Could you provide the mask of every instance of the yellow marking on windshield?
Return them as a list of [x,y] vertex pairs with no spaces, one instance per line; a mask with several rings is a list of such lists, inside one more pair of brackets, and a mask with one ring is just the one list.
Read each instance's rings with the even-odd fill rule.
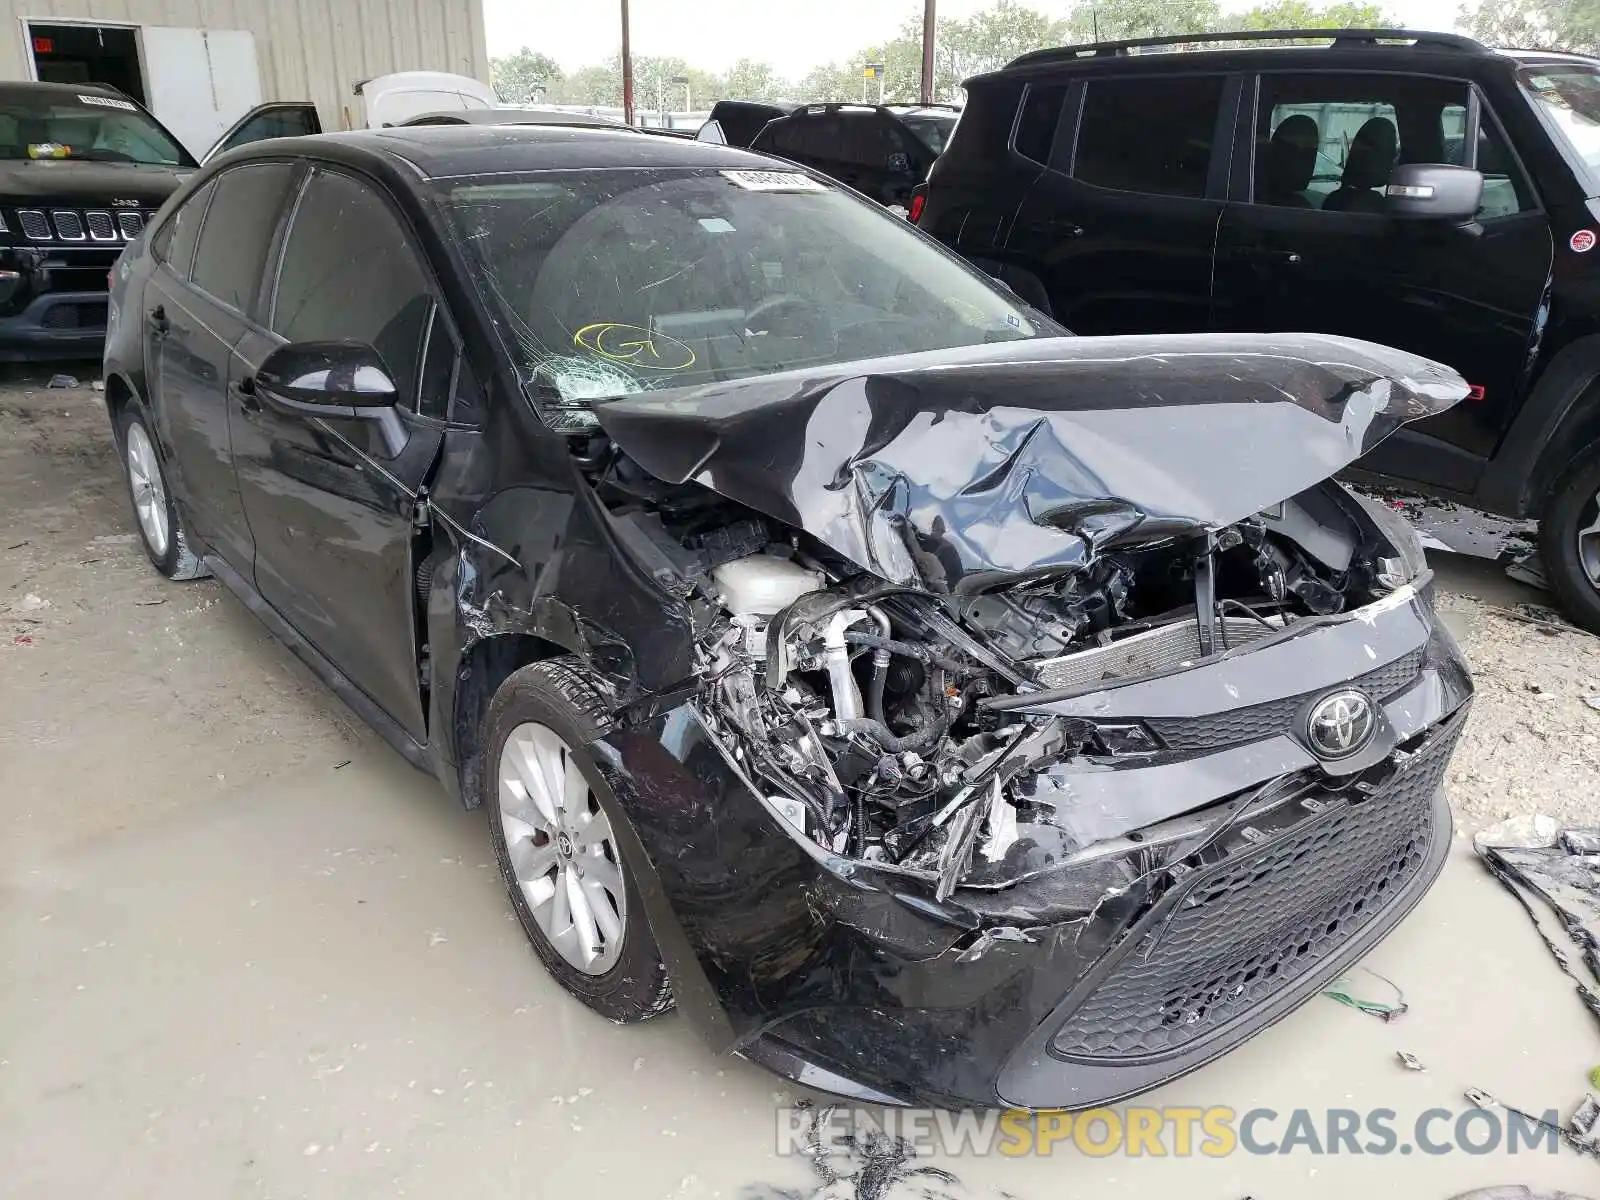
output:
[[667,335],[634,325],[604,322],[586,325],[574,334],[574,344],[608,360],[646,369],[669,371],[683,370],[694,366],[697,360],[694,350],[685,343]]

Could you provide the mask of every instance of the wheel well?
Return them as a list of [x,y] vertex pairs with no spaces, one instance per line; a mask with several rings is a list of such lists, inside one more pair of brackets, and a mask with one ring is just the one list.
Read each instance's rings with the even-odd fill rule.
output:
[[532,634],[503,634],[482,639],[470,646],[457,666],[452,728],[462,799],[468,809],[479,805],[483,765],[482,738],[489,707],[500,687],[511,674],[525,666],[566,653],[558,644]]
[[121,432],[121,419],[124,411],[131,402],[134,394],[130,385],[119,375],[111,375],[105,379],[105,393],[108,412],[113,428],[114,437],[120,442]]
[[1555,485],[1566,472],[1600,441],[1600,381],[1587,387],[1567,419],[1547,442],[1531,476],[1532,515],[1536,517],[1554,497]]

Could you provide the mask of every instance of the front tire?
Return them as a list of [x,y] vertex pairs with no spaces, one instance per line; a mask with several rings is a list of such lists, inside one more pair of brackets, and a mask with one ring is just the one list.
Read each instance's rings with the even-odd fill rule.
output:
[[647,921],[635,877],[622,854],[612,822],[625,819],[616,806],[602,807],[600,793],[610,794],[587,746],[607,729],[607,708],[592,677],[575,658],[539,661],[512,674],[496,693],[488,712],[483,804],[489,814],[491,838],[513,908],[542,964],[564,988],[599,1014],[621,1024],[643,1021],[671,1009],[673,1001],[667,975]]
[[1578,625],[1594,633],[1600,633],[1600,443],[1593,444],[1578,456],[1575,462],[1558,480],[1540,520],[1540,555],[1548,581],[1564,612]]
[[176,581],[194,580],[209,575],[210,571],[190,547],[181,514],[172,497],[155,439],[139,409],[131,405],[123,413],[121,421],[123,463],[135,519],[141,542],[150,561],[163,576]]

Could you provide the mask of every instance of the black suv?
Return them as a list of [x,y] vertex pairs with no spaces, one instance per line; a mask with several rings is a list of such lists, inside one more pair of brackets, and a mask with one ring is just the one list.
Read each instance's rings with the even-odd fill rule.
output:
[[848,185],[884,205],[910,211],[915,187],[925,180],[957,119],[956,110],[945,108],[897,108],[852,104],[832,103],[807,105],[782,118],[768,122],[749,144],[751,149],[799,163]]
[[[913,210],[921,225],[1078,333],[1182,331],[1318,331],[1389,343],[1452,365],[1473,385],[1472,400],[1404,430],[1363,460],[1361,476],[1393,480],[1491,512],[1541,520],[1545,573],[1570,615],[1592,630],[1600,630],[1600,258],[1592,252],[1600,235],[1600,61],[1564,54],[1492,51],[1464,37],[1403,31],[1323,31],[1206,36],[1204,53],[1169,52],[1202,39],[1159,39],[1042,50],[969,82],[965,116]],[[1216,46],[1228,42],[1322,39],[1322,46]]]
[[0,362],[100,356],[107,318],[107,273],[125,245],[139,236],[147,220],[197,166],[189,153],[147,111],[115,89],[91,84],[0,83]]

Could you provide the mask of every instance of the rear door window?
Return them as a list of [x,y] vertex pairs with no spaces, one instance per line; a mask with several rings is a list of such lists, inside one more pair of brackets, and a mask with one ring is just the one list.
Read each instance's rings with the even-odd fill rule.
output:
[[1087,83],[1072,175],[1083,182],[1117,190],[1156,195],[1199,197],[1205,196],[1225,81],[1221,75],[1093,80]]
[[153,236],[151,248],[156,259],[166,264],[176,275],[187,278],[190,270],[202,222],[216,186],[214,179],[200,188],[181,205]]
[[296,169],[289,163],[265,163],[239,166],[225,171],[217,178],[214,199],[206,214],[190,275],[192,282],[217,300],[240,313],[250,314],[259,291],[267,249],[273,237],[285,198]]
[[1015,136],[1014,148],[1022,156],[1040,164],[1048,164],[1052,147],[1058,131],[1067,92],[1066,85],[1030,85],[1024,98]]

